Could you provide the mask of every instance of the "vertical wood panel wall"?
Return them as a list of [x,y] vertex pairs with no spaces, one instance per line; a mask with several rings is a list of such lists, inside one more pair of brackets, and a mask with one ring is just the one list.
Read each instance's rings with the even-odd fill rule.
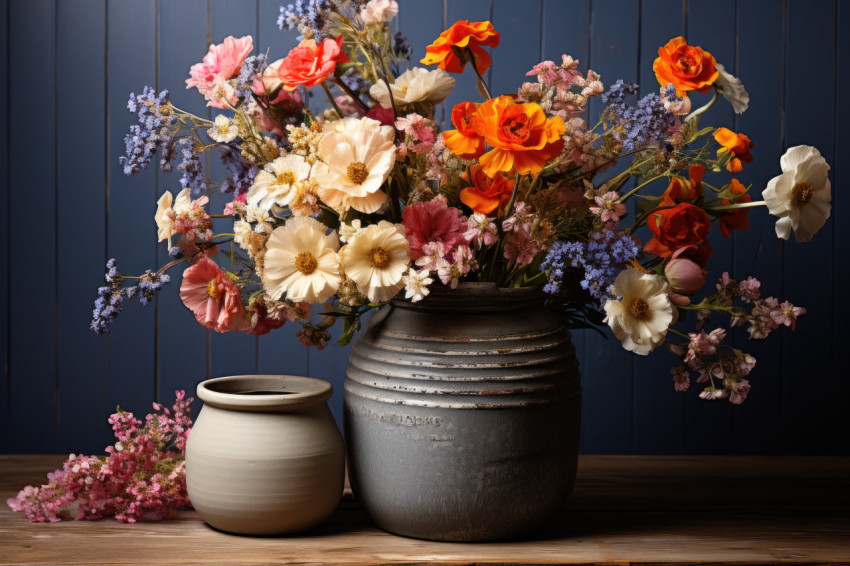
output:
[[[199,381],[212,376],[258,372],[309,375],[330,380],[336,389],[330,405],[340,423],[342,385],[348,349],[306,350],[296,342],[294,324],[266,336],[220,335],[200,328],[178,298],[179,273],[152,306],[127,305],[107,339],[87,330],[92,305],[107,259],[115,256],[123,273],[137,273],[168,261],[164,247],[155,245],[154,203],[163,190],[178,188],[178,175],[151,170],[125,178],[117,159],[123,152],[123,135],[135,118],[126,109],[127,95],[148,85],[169,90],[174,104],[209,117],[200,95],[183,87],[190,65],[201,60],[209,44],[230,35],[253,35],[256,48],[278,59],[297,43],[296,33],[277,29],[279,0],[2,0],[0,10],[0,173],[2,233],[0,291],[0,452],[99,452],[112,440],[106,418],[117,405],[143,415],[155,400],[170,403],[174,389],[193,391]],[[673,392],[669,368],[674,359],[662,353],[638,359],[593,332],[575,332],[584,386],[582,450],[591,453],[849,453],[846,402],[850,394],[841,339],[849,312],[845,296],[850,245],[839,217],[848,207],[841,185],[850,169],[842,157],[850,146],[839,133],[850,129],[850,112],[840,104],[850,86],[850,13],[841,0],[426,0],[398,0],[402,11],[392,26],[407,35],[417,60],[442,29],[458,19],[491,20],[503,36],[487,79],[496,94],[514,90],[534,63],[569,53],[611,83],[620,78],[641,83],[644,94],[657,88],[651,68],[658,46],[679,34],[711,51],[726,68],[742,78],[752,97],[749,111],[737,117],[722,100],[705,120],[745,132],[757,143],[741,177],[754,186],[754,197],[779,170],[778,157],[787,147],[805,142],[817,146],[833,166],[834,215],[814,241],[806,245],[787,244],[775,238],[772,219],[759,209],[750,214],[750,231],[725,240],[715,233],[712,277],[729,270],[733,277],[762,277],[765,291],[809,308],[796,332],[762,342],[747,341],[745,332],[734,339],[758,358],[751,395],[742,407]],[[436,115],[445,125],[453,103],[479,99],[471,75],[457,76],[457,88]],[[210,176],[222,175],[221,166],[208,162]],[[222,207],[226,199],[213,196],[213,207]]]

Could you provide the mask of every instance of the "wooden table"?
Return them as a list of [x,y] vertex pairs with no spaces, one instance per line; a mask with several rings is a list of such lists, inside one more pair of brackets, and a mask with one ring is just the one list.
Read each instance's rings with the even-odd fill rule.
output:
[[[181,512],[177,521],[128,525],[111,520],[31,525],[21,513],[13,513],[4,505],[0,506],[0,563],[155,564],[245,563],[350,564],[543,564],[558,563],[581,564],[741,563],[850,564],[850,458],[819,457],[583,456],[580,461],[578,481],[569,507],[553,525],[530,540],[472,544],[428,542],[394,536],[373,528],[356,503],[344,503],[325,525],[310,533],[295,537],[249,537],[224,534],[207,527],[194,511]],[[41,485],[47,472],[61,464],[62,456],[0,456],[0,503],[28,484]]]

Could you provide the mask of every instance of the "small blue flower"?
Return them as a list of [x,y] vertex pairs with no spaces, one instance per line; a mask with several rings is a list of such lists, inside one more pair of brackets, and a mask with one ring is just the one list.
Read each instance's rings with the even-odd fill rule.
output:
[[229,193],[234,192],[238,195],[247,192],[252,185],[259,169],[251,164],[241,160],[238,154],[228,146],[219,146],[218,150],[222,161],[228,171],[229,177],[222,182],[220,189],[221,193]]
[[333,10],[333,3],[329,0],[297,0],[289,5],[280,7],[280,14],[277,21],[278,27],[282,30],[298,30],[303,33],[308,29],[312,31],[312,36],[318,40],[323,37],[323,29],[329,15]]
[[170,110],[170,104],[168,100],[168,91],[164,90],[157,95],[152,87],[146,86],[141,94],[131,93],[128,102],[127,107],[130,111],[138,114],[138,123],[130,126],[130,132],[124,137],[125,147],[125,155],[119,158],[125,175],[133,175],[147,168],[158,146],[163,148],[163,170],[170,166],[170,158],[166,158],[166,148],[173,146],[174,142],[176,118]]
[[199,196],[205,192],[207,188],[202,162],[194,140],[190,138],[183,138],[178,142],[182,149],[182,153],[183,159],[178,168],[182,173],[180,184],[182,188],[190,188],[191,195],[195,197]]
[[[607,104],[606,113],[616,128],[615,131],[623,145],[623,151],[628,152],[641,148],[653,146],[660,147],[664,145],[669,137],[671,128],[676,124],[676,117],[664,107],[663,99],[657,94],[651,93],[637,101],[636,105],[632,106],[626,104],[626,95],[633,95],[637,93],[637,85],[619,80],[601,96],[603,103]],[[669,86],[665,96],[669,93]],[[675,97],[675,89],[672,96]]]

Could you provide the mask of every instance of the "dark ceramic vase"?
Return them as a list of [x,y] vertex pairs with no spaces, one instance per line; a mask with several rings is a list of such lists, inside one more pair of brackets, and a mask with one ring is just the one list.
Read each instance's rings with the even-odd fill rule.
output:
[[344,416],[352,489],[374,524],[395,534],[431,540],[472,541],[521,537],[545,525],[565,504],[574,484],[578,452],[581,389],[576,357],[569,333],[556,314],[543,306],[544,295],[537,288],[499,289],[492,284],[468,283],[451,292],[436,289],[419,304],[397,299],[377,313],[354,341],[345,383]]

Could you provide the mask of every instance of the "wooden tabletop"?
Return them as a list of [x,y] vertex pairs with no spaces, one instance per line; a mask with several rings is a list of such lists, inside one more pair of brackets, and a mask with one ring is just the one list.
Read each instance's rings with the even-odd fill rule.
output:
[[[394,536],[374,528],[355,503],[343,503],[326,524],[308,534],[292,537],[253,537],[229,535],[209,528],[194,511],[181,512],[178,521],[121,524],[111,519],[92,522],[76,521],[48,524],[29,524],[23,515],[0,505],[0,563],[142,564],[271,563],[324,564],[552,564],[703,564],[734,563],[850,564],[850,457],[583,456],[580,460],[578,481],[568,509],[546,530],[527,540],[493,543],[436,543]],[[63,456],[0,456],[0,504],[27,484],[41,485],[47,473],[62,463]]]

